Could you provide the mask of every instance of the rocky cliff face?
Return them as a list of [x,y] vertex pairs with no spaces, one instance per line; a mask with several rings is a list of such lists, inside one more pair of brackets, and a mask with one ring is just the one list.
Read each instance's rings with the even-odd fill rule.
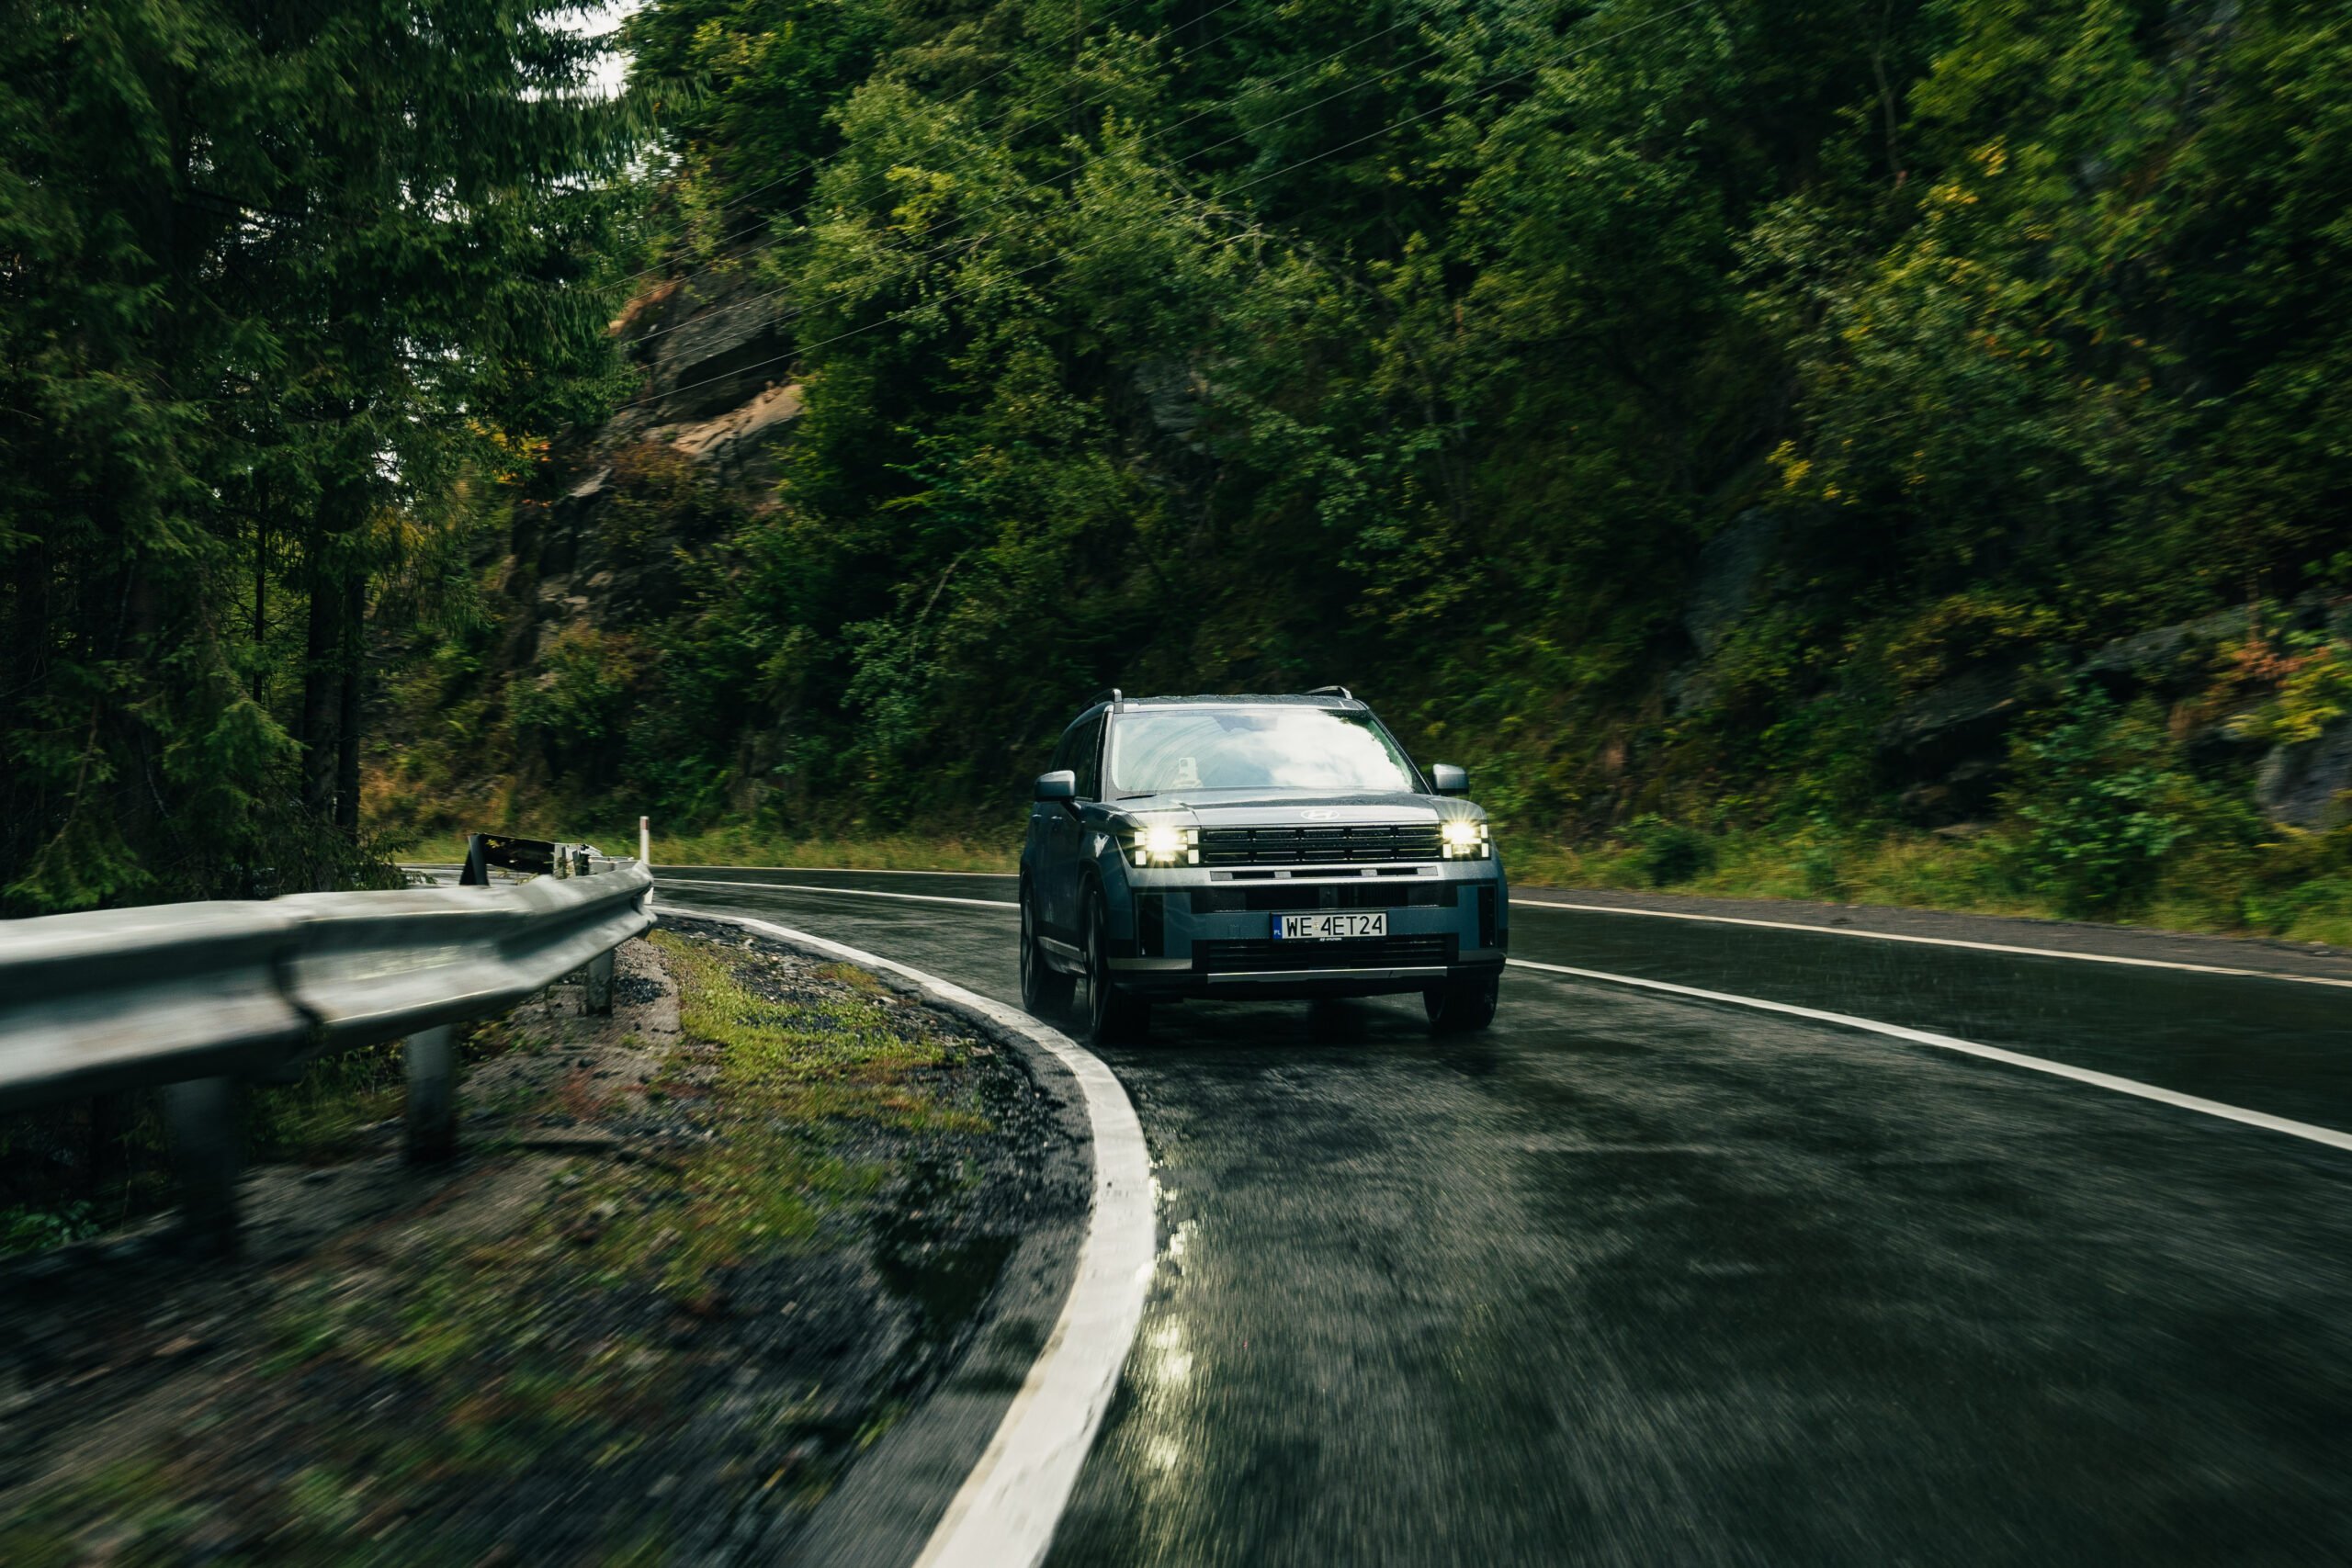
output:
[[1985,817],[2007,775],[2007,747],[2014,722],[2072,685],[2093,682],[2120,702],[2150,696],[2169,706],[2188,754],[2206,761],[2251,764],[2257,807],[2274,822],[2307,829],[2331,829],[2352,819],[2352,716],[2338,717],[2308,740],[2276,742],[2256,738],[2249,723],[2261,705],[2248,698],[2231,703],[2215,677],[2226,649],[2257,634],[2309,633],[2352,648],[2352,600],[2335,603],[2312,594],[2288,607],[2285,622],[2258,627],[2247,611],[2232,610],[2118,638],[2058,670],[1987,663],[1967,670],[1905,701],[1879,729],[1883,758],[1891,770],[1914,781],[1901,796],[1905,811],[1921,825],[1942,829]]
[[621,627],[653,619],[674,606],[678,552],[707,541],[699,536],[723,520],[707,500],[688,501],[681,491],[717,490],[743,511],[772,505],[777,453],[804,408],[801,389],[790,378],[792,344],[781,326],[788,302],[755,278],[751,258],[738,256],[682,279],[668,280],[633,303],[614,328],[630,359],[644,369],[644,391],[571,446],[567,489],[544,513],[529,552],[535,616],[522,662],[539,665],[550,646],[573,626]]

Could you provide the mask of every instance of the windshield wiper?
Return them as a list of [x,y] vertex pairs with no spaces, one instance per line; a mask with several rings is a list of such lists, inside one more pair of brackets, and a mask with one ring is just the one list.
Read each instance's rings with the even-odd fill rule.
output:
[[1161,792],[1158,791],[1148,791],[1136,794],[1122,795],[1114,798],[1120,801],[1151,797]]

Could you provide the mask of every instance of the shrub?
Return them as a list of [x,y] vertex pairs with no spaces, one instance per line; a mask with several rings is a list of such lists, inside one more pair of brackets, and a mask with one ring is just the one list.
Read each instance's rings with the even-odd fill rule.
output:
[[73,1201],[54,1209],[19,1207],[0,1211],[0,1258],[48,1250],[95,1235],[101,1228],[92,1203]]
[[2154,892],[2165,861],[2188,836],[2207,805],[2200,785],[2176,767],[2164,728],[2150,713],[2122,710],[2103,691],[2087,682],[2075,689],[2058,720],[2039,735],[2021,735],[2013,747],[2013,773],[2022,782],[2007,799],[2023,828],[2011,851],[2021,880],[2071,915],[2102,916],[2143,904]]
[[565,626],[548,646],[535,672],[516,675],[509,683],[510,714],[515,728],[537,738],[556,768],[581,772],[595,784],[607,783],[610,765],[622,750],[639,675],[639,649],[627,634],[604,631],[582,621]]
[[1635,863],[1652,887],[1664,887],[1688,882],[1713,869],[1717,860],[1714,840],[1698,829],[1651,815],[1634,819],[1627,832],[1635,851]]

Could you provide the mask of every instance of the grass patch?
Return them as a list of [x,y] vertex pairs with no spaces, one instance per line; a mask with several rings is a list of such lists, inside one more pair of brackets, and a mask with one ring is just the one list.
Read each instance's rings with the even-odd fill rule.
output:
[[284,1086],[254,1086],[245,1097],[245,1151],[255,1161],[320,1165],[348,1157],[357,1149],[368,1128],[401,1114],[405,1098],[405,1067],[401,1044],[389,1044],[340,1054],[310,1064],[298,1082]]
[[[1668,852],[1636,833],[1587,847],[1544,841],[1509,847],[1510,874],[1518,886],[1669,891],[1703,897],[1821,901],[2041,919],[2076,918],[2059,899],[2020,885],[2013,845],[1998,833],[1962,840],[1907,831],[1840,835],[1810,829],[1783,833],[1736,830],[1711,833],[1679,826]],[[2259,936],[2292,942],[2352,945],[2352,869],[2336,869],[2338,860],[2352,857],[2345,834],[2283,834],[2256,851],[2227,856],[2191,851],[2165,868],[2149,898],[2109,917],[2111,923],[2187,932]],[[1702,847],[1688,847],[1684,835],[1703,840]]]

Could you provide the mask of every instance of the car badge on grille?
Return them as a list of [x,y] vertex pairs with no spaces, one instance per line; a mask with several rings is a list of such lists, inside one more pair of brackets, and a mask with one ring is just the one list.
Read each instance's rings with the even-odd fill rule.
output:
[[1304,811],[1301,815],[1304,820],[1319,821],[1330,819],[1336,815],[1333,811],[1316,809]]

